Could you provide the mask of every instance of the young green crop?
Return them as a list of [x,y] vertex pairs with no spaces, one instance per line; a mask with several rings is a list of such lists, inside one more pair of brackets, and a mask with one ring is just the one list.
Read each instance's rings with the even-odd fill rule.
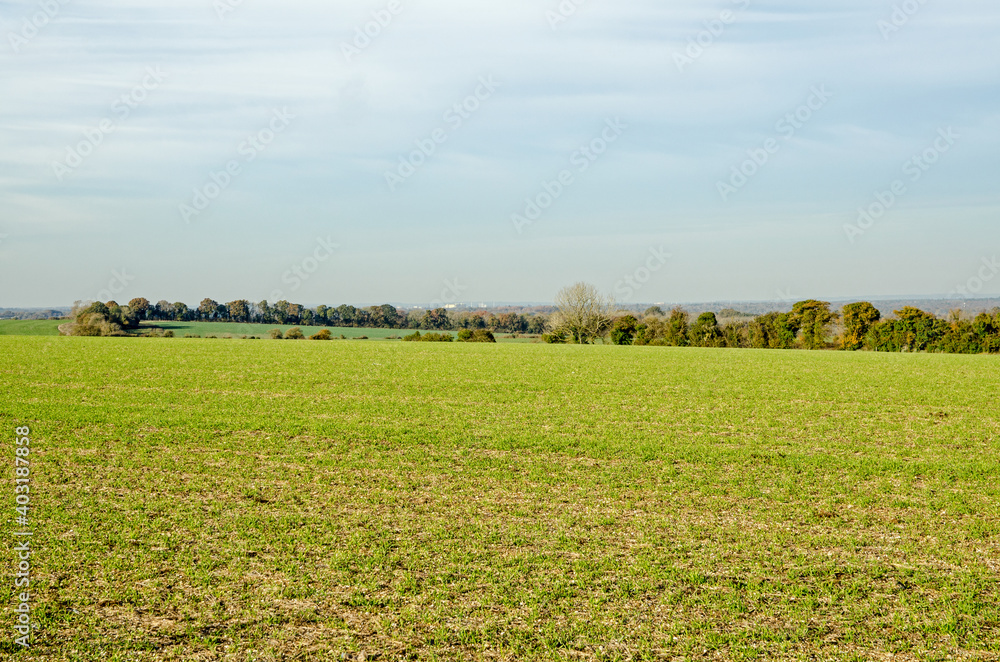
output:
[[[996,357],[463,343],[221,342],[212,340],[0,337],[0,429],[32,427],[37,634],[31,655],[55,660],[282,659],[577,659],[874,659],[893,652],[901,659],[995,659],[1000,652],[997,527],[1000,520],[1000,420],[995,403],[1000,374]],[[0,600],[13,605],[13,583],[2,579]]]

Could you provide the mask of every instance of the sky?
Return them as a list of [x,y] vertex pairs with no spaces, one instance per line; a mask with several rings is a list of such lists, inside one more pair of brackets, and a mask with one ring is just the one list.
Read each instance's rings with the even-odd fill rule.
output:
[[624,303],[872,297],[900,295],[999,296],[1000,6],[993,0],[815,0],[811,2],[636,0],[380,0],[267,2],[263,0],[0,1],[0,307],[63,306],[78,300],[279,300],[314,304],[549,302],[562,286],[587,280]]

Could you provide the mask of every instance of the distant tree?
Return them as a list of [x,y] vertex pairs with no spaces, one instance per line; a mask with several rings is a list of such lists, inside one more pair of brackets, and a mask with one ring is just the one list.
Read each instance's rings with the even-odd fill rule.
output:
[[555,302],[559,312],[550,320],[558,330],[563,330],[577,343],[586,344],[606,336],[611,327],[613,303],[610,297],[603,295],[592,285],[581,282],[561,289],[556,295]]
[[719,347],[723,345],[723,338],[715,314],[711,312],[705,312],[700,315],[694,324],[690,327],[689,334],[689,338],[691,346],[706,347]]
[[793,304],[792,314],[801,330],[803,345],[807,349],[819,349],[826,346],[826,338],[830,325],[837,319],[838,315],[830,310],[830,303],[816,300],[807,300]]
[[896,318],[881,321],[872,327],[866,340],[870,347],[877,351],[908,351],[915,352],[927,350],[947,334],[949,327],[947,322],[917,308],[908,306],[894,312]]
[[93,302],[88,306],[77,312],[80,313],[92,313],[100,315],[106,318],[109,314],[109,310],[106,304],[99,302]]
[[354,306],[343,304],[336,308],[339,323],[343,326],[348,327],[352,327],[356,326],[357,309]]
[[165,300],[161,300],[152,308],[152,312],[154,319],[161,320],[174,320],[174,312],[173,305]]
[[610,338],[615,345],[632,345],[638,332],[639,321],[633,316],[629,314],[616,320],[613,324],[610,331]]
[[119,322],[125,329],[137,329],[140,325],[140,317],[132,310],[130,306],[125,306],[120,308],[119,315]]
[[492,325],[493,330],[509,333],[523,333],[527,331],[528,325],[527,319],[516,313],[502,313],[494,319]]
[[453,328],[453,325],[447,310],[443,308],[437,308],[437,309],[426,311],[421,321],[421,329],[430,330],[449,330]]
[[372,306],[367,309],[371,326],[378,328],[399,328],[405,319],[395,307],[389,304],[384,304],[379,306]]
[[530,334],[541,334],[545,332],[546,317],[542,315],[533,315],[528,318],[527,332]]
[[844,330],[842,343],[845,350],[854,351],[861,349],[864,345],[865,338],[873,326],[881,320],[881,312],[869,302],[857,302],[843,306],[842,311]]
[[107,308],[107,320],[111,323],[120,326],[124,326],[125,322],[124,320],[122,307],[116,301],[110,301],[105,304]]
[[199,315],[199,318],[205,320],[210,320],[218,314],[219,303],[209,298],[204,298],[201,302],[197,310]]
[[240,299],[226,303],[230,320],[234,322],[246,323],[251,320],[251,305],[249,301]]
[[798,316],[788,313],[771,312],[754,318],[749,325],[749,345],[755,348],[790,349],[794,347],[799,328]]
[[280,300],[274,304],[272,311],[273,316],[275,321],[280,324],[285,324],[290,323],[290,303],[285,300]]
[[747,317],[753,317],[753,316],[735,309],[731,308],[725,308],[719,311],[718,316],[721,319],[725,319]]
[[303,325],[310,326],[315,326],[315,320],[313,310],[306,308],[302,312],[301,317],[301,321]]
[[145,320],[150,310],[150,303],[147,299],[140,297],[134,298],[128,303],[128,308],[137,316],[139,320]]
[[487,329],[486,314],[479,312],[467,316],[465,319],[466,328],[473,329]]
[[725,342],[725,346],[731,348],[745,348],[750,347],[749,338],[749,323],[746,321],[732,322],[721,327],[721,332]]
[[173,305],[174,315],[173,319],[177,321],[192,321],[194,315],[187,305],[182,302],[175,302]]
[[85,307],[75,306],[76,314],[72,331],[72,335],[83,336],[117,336],[126,335],[121,322],[121,308],[114,302],[110,302],[112,306],[97,301]]
[[371,316],[368,310],[364,309],[356,309],[354,321],[354,325],[358,328],[370,328],[372,325],[371,320]]
[[269,332],[269,337],[274,340],[279,340],[284,338],[284,335],[281,329],[271,329]]
[[657,316],[661,317],[665,315],[665,313],[661,307],[657,305],[653,305],[648,308],[644,311],[643,315],[647,317],[650,316]]
[[667,345],[680,347],[689,345],[689,314],[680,307],[675,307],[671,312],[664,330],[663,339]]
[[256,323],[267,324],[275,323],[272,309],[267,300],[263,300],[254,305],[255,310],[254,312]]
[[328,326],[329,324],[328,315],[329,307],[325,305],[318,305],[314,312],[314,323],[321,326]]
[[285,339],[289,339],[298,340],[306,338],[299,327],[293,327],[288,330],[285,334]]

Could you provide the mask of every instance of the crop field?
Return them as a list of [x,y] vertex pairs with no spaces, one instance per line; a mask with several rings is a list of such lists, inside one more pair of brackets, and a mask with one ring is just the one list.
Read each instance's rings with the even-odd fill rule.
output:
[[[1000,361],[986,356],[690,349],[529,344],[250,342],[157,339],[0,337],[0,416],[12,468],[15,426],[31,427],[34,645],[19,660],[1000,660]],[[0,657],[13,658],[13,552],[7,552],[0,589],[4,620]],[[6,503],[13,514],[13,482],[8,479]]]
[[188,334],[203,336],[215,335],[220,337],[225,336],[242,337],[243,335],[267,338],[271,329],[281,329],[283,333],[296,326],[308,337],[326,328],[335,337],[343,335],[350,339],[365,336],[370,339],[383,339],[391,336],[400,337],[413,332],[408,330],[343,327],[319,327],[299,325],[273,325],[218,322],[180,322],[163,321],[159,322],[143,322],[142,328],[156,327],[173,330],[178,338]]
[[68,322],[65,320],[0,320],[0,336],[20,335],[21,336],[59,336],[58,325]]

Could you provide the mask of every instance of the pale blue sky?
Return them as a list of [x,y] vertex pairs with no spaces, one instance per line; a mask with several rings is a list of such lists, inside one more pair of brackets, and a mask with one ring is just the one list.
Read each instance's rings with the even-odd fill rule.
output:
[[[560,15],[558,0],[285,2],[206,0],[84,2],[51,0],[46,17],[37,1],[0,3],[0,306],[60,305],[101,296],[118,273],[125,276],[114,297],[183,300],[283,297],[305,303],[551,300],[561,286],[584,279],[630,302],[946,294],[982,275],[983,260],[999,253],[1000,7],[994,0],[735,2],[566,0]],[[844,231],[896,181],[906,189],[863,233]],[[513,222],[526,210],[561,173],[572,178],[533,224]],[[729,178],[751,155],[768,158],[746,182]],[[411,174],[398,161],[419,147],[434,152]],[[1000,273],[973,285],[980,296],[1000,294]],[[227,184],[202,212],[193,189],[215,194],[213,177]],[[344,51],[375,14],[386,26],[367,25],[375,37]],[[893,23],[893,4],[917,10]],[[905,164],[925,151],[934,164]],[[794,133],[780,120],[799,111]],[[595,140],[593,160],[578,151]],[[651,250],[671,257],[650,262]]]

